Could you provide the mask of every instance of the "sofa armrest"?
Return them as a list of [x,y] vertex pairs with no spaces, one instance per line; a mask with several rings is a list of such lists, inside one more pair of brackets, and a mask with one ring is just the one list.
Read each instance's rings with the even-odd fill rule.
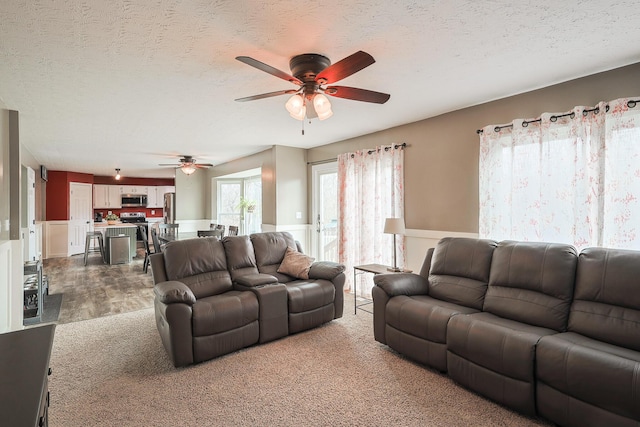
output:
[[331,281],[337,276],[345,271],[345,265],[337,263],[328,261],[319,261],[312,264],[309,270],[309,279],[323,279]]
[[257,274],[250,274],[239,277],[235,279],[235,282],[243,287],[253,288],[266,285],[278,283],[278,279],[272,275],[259,273]]
[[184,303],[192,306],[196,301],[196,298],[190,288],[183,283],[178,281],[167,281],[159,283],[154,286],[154,292],[159,301],[165,304],[178,303]]
[[428,294],[428,281],[423,277],[417,274],[411,273],[392,273],[390,274],[378,274],[373,277],[374,284],[386,292],[388,296],[407,295],[424,295]]

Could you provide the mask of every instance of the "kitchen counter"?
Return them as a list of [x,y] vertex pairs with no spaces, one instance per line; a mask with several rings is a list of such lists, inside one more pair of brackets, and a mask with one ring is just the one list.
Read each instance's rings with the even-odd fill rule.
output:
[[[109,224],[106,222],[94,222],[94,226],[96,229],[101,228],[136,228],[137,226],[136,224],[132,223],[124,223],[118,222],[114,224]],[[96,230],[99,231],[101,230]]]
[[130,237],[130,250],[129,263],[136,255],[136,251],[137,247],[136,242],[137,225],[132,223],[120,223],[120,222],[111,225],[106,222],[94,222],[94,227],[95,231],[103,232],[104,237],[105,249],[107,260],[108,262],[110,253],[109,250],[109,237],[121,235],[126,235]]

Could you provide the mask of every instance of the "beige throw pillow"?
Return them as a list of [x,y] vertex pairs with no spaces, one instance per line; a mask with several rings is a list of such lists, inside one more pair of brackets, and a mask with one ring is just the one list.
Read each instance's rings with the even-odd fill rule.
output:
[[283,260],[277,271],[279,273],[287,274],[287,275],[302,279],[308,279],[310,266],[311,266],[315,259],[288,247]]

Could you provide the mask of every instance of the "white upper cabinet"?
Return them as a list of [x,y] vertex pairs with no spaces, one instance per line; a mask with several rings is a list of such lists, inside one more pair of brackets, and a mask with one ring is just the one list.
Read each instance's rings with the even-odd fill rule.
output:
[[156,186],[154,187],[149,187],[148,196],[148,203],[147,208],[163,208],[164,194],[175,191],[175,186]]
[[118,186],[98,184],[94,184],[93,189],[93,209],[106,209],[121,208],[121,200],[120,187]]
[[175,192],[175,186],[132,186],[126,185],[122,186],[99,184],[93,184],[93,209],[105,209],[122,208],[121,199],[123,194],[138,195],[147,195],[147,208],[163,208],[164,197],[164,193]]
[[120,192],[121,194],[142,195],[147,195],[149,190],[148,191],[149,187],[145,186],[126,185],[120,186]]

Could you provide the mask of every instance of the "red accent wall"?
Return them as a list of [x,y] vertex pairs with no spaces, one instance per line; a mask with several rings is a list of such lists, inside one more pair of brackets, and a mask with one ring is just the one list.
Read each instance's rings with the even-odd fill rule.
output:
[[55,220],[68,220],[69,216],[69,187],[67,179],[68,173],[64,171],[54,171],[48,170],[48,181],[46,187],[46,220],[50,221]]
[[93,184],[93,175],[81,173],[62,171],[49,171],[49,177],[46,188],[46,220],[50,221],[55,220],[68,220],[70,215],[69,210],[69,194],[71,182],[86,183]]

